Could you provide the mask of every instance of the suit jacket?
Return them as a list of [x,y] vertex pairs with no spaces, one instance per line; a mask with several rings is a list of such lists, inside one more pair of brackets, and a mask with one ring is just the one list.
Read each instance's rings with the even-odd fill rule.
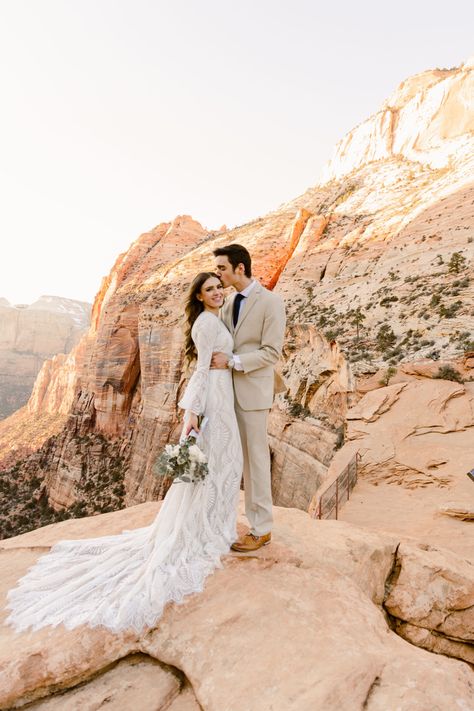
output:
[[221,318],[233,336],[234,340],[234,353],[239,355],[244,371],[233,370],[234,389],[237,402],[243,410],[259,410],[272,408],[275,389],[275,378],[279,378],[274,372],[274,365],[280,357],[284,340],[286,321],[284,302],[280,296],[266,289],[257,281],[250,294],[244,303],[235,330],[232,321],[234,294],[227,299],[221,310]]

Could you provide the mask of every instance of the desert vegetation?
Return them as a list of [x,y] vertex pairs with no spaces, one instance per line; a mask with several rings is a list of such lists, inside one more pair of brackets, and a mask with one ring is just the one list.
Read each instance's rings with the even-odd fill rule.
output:
[[80,476],[76,484],[74,493],[75,503],[69,507],[57,510],[49,504],[47,487],[45,482],[47,455],[54,447],[56,437],[51,438],[44,450],[24,461],[19,461],[10,468],[0,471],[0,539],[27,532],[35,528],[71,518],[78,518],[116,510],[122,508],[125,492],[123,483],[126,467],[125,459],[118,451],[117,444],[106,439],[103,435],[95,433],[77,437],[74,443],[76,450],[76,460],[80,469]]

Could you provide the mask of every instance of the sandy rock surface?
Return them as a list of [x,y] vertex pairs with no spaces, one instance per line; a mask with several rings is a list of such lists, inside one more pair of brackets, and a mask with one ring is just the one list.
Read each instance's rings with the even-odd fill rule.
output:
[[[183,707],[174,705],[183,700],[181,689],[182,684],[179,675],[161,665],[155,660],[145,655],[136,654],[120,661],[110,669],[89,682],[56,696],[33,703],[30,707],[36,711],[72,711],[95,711],[102,708],[129,709],[138,708],[142,711],[157,711]],[[189,709],[199,709],[195,699],[190,699],[194,706],[189,705]],[[185,694],[189,701],[189,690]]]
[[428,545],[440,545],[474,561],[474,529],[471,522],[442,515],[442,509],[452,501],[458,506],[464,505],[468,510],[474,500],[474,483],[465,475],[474,465],[472,442],[474,435],[474,382],[459,383],[422,377],[368,391],[348,413],[348,447],[357,448],[361,455],[359,480],[349,500],[340,511],[341,520],[366,526],[372,529],[415,537]]
[[[3,625],[0,634],[1,665],[0,708],[17,707],[34,700],[37,709],[65,708],[100,708],[121,694],[125,701],[120,708],[134,708],[138,688],[144,688],[144,708],[170,708],[178,710],[201,708],[216,711],[310,710],[317,708],[339,711],[429,708],[442,710],[474,708],[474,676],[466,663],[418,648],[391,630],[383,603],[388,593],[393,613],[403,615],[415,626],[428,621],[432,632],[440,614],[450,636],[458,632],[457,623],[448,624],[449,613],[442,607],[442,595],[434,596],[432,612],[420,611],[420,577],[429,577],[434,590],[447,578],[463,575],[464,597],[447,597],[448,605],[469,605],[474,583],[473,567],[441,551],[433,552],[405,543],[403,549],[395,537],[371,533],[342,522],[317,522],[300,510],[275,508],[275,530],[272,544],[253,555],[226,555],[223,568],[209,577],[203,594],[190,596],[183,605],[170,605],[157,626],[140,635],[129,633],[114,635],[102,629],[79,628],[68,632],[62,626],[19,635]],[[107,515],[58,524],[7,541],[0,551],[2,598],[15,581],[58,537],[96,536],[100,530],[106,534],[149,523],[160,506],[150,503]],[[472,647],[464,634],[462,647]],[[444,639],[442,628],[437,624],[437,634]]]

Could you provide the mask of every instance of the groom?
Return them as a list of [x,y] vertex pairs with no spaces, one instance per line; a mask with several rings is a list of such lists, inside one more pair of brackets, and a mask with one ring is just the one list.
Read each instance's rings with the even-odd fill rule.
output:
[[232,549],[241,552],[253,551],[270,542],[272,523],[272,502],[270,456],[267,434],[268,413],[272,405],[274,394],[274,371],[273,366],[281,355],[285,330],[285,310],[282,298],[263,287],[258,281],[252,278],[250,255],[246,248],[237,243],[214,250],[216,272],[225,287],[234,287],[236,291],[225,303],[221,310],[221,317],[234,339],[234,352],[231,357],[223,353],[213,353],[211,368],[232,368],[235,399],[235,408],[243,448],[245,503],[246,515],[250,525],[250,531],[232,545]]

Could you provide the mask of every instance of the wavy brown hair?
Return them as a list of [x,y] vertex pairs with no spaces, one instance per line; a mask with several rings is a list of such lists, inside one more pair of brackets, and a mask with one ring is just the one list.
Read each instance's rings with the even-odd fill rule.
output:
[[210,278],[216,278],[221,281],[219,276],[212,272],[202,272],[197,274],[190,286],[185,303],[185,365],[188,367],[197,356],[196,348],[191,336],[191,331],[194,323],[197,318],[204,309],[203,303],[196,298],[200,292],[204,283]]

